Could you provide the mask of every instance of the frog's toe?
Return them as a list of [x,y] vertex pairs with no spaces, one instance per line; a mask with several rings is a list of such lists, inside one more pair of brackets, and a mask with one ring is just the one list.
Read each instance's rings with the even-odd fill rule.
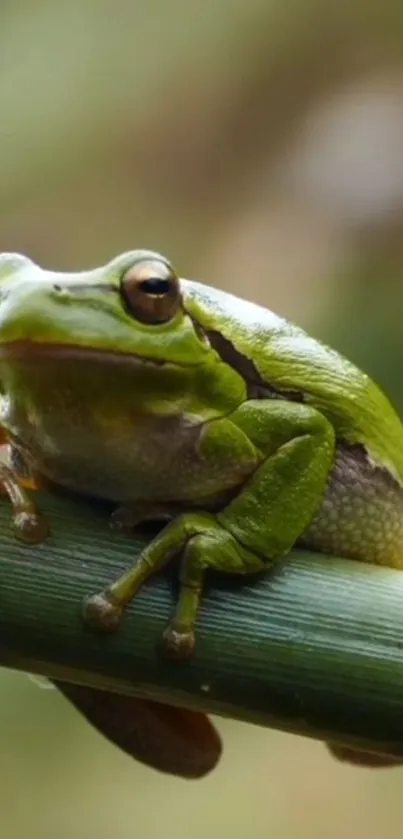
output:
[[38,544],[44,541],[48,535],[49,529],[47,521],[37,511],[31,510],[22,510],[16,513],[13,520],[14,531],[17,538],[25,543],[33,545]]
[[93,629],[100,632],[112,632],[117,629],[120,623],[123,611],[123,607],[112,601],[107,592],[101,592],[88,598],[84,601],[83,612],[84,618],[87,624]]
[[193,630],[183,628],[174,624],[170,624],[163,634],[162,641],[164,654],[168,657],[180,661],[189,658],[193,653],[195,645],[195,634]]

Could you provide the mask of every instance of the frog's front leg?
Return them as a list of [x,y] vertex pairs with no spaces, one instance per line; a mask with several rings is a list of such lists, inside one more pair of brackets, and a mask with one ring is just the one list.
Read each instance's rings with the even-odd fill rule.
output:
[[200,454],[217,470],[217,459],[228,446],[238,464],[242,453],[242,440],[245,459],[251,457],[251,443],[256,454],[256,467],[240,488],[236,497],[219,513],[213,514],[191,512],[183,514],[167,525],[143,551],[134,568],[130,569],[104,591],[86,600],[84,612],[86,620],[97,630],[112,630],[118,625],[124,608],[147,578],[163,566],[175,555],[182,552],[179,598],[173,618],[164,635],[164,649],[180,658],[188,656],[194,645],[194,627],[205,571],[210,568],[233,574],[244,574],[260,571],[277,558],[288,552],[307,527],[321,505],[335,450],[334,430],[324,416],[308,405],[280,401],[249,401],[227,418],[214,420],[206,425],[200,443]]
[[0,485],[2,493],[8,496],[12,506],[13,514],[13,524],[16,537],[23,542],[30,544],[37,544],[43,541],[48,533],[48,524],[29,497],[27,489],[39,489],[39,485],[29,476],[20,474],[19,470],[13,465],[13,451],[7,463],[5,451],[0,456]]

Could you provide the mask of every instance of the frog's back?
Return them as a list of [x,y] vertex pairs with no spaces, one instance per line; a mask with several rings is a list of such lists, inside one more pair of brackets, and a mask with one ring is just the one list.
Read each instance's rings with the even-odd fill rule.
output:
[[308,335],[300,328],[264,308],[221,291],[190,281],[184,281],[185,295],[190,298],[192,312],[205,329],[221,333],[235,346],[237,351],[252,362],[261,379],[279,393],[290,394],[316,407],[333,423],[338,439],[353,444],[364,444],[369,455],[380,465],[386,466],[399,481],[403,483],[403,427],[399,417],[382,391],[369,377],[341,355]]

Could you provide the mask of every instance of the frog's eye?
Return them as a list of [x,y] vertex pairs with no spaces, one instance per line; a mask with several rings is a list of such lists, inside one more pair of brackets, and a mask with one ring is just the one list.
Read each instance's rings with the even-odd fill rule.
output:
[[127,270],[122,277],[121,284],[121,291],[123,300],[127,309],[139,321],[150,324],[158,324],[166,322],[174,316],[181,305],[181,297],[178,277],[170,265],[161,260],[142,260],[137,263]]

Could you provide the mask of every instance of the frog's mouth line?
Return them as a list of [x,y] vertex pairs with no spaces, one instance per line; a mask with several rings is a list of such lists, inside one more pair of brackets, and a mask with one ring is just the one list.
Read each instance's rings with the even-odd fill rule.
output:
[[124,353],[110,349],[89,348],[75,344],[62,344],[42,343],[26,340],[17,340],[6,344],[0,344],[0,359],[9,359],[31,362],[39,360],[50,361],[61,359],[72,361],[86,361],[98,363],[123,364],[135,367],[145,367],[149,366],[154,368],[169,367],[190,368],[201,366],[204,362],[192,363],[187,363],[180,361],[171,361],[141,356],[134,353]]

